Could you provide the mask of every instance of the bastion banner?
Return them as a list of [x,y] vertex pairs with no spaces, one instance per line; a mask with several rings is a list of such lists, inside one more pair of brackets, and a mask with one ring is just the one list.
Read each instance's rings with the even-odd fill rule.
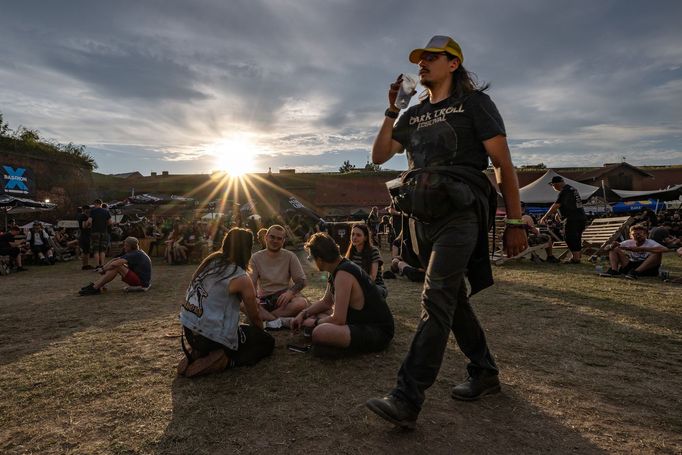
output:
[[33,196],[35,191],[35,181],[33,172],[28,168],[5,165],[0,165],[0,194],[9,194],[9,195],[29,197]]

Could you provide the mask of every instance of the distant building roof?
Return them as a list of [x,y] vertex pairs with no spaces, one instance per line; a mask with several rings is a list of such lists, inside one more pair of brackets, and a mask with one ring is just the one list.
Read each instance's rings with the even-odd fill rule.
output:
[[132,172],[115,174],[110,174],[111,176],[123,179],[127,179],[133,177],[143,177],[143,176],[140,172],[136,171]]
[[595,169],[584,173],[579,176],[576,180],[585,182],[586,181],[594,181],[605,175],[614,171],[617,169],[622,168],[632,171],[636,172],[646,177],[653,178],[655,177],[653,175],[637,167],[631,165],[625,162],[619,163],[607,163],[601,168]]

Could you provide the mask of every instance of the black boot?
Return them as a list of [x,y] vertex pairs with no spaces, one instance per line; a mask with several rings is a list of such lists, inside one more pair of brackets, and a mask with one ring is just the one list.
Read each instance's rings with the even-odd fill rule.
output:
[[476,400],[485,395],[492,394],[500,392],[501,388],[498,376],[490,374],[482,374],[476,377],[469,376],[465,382],[454,387],[451,397],[458,400],[471,401]]
[[417,419],[419,412],[412,406],[408,403],[392,395],[388,395],[382,398],[372,398],[366,402],[366,406],[377,415],[399,427],[411,430],[415,428]]

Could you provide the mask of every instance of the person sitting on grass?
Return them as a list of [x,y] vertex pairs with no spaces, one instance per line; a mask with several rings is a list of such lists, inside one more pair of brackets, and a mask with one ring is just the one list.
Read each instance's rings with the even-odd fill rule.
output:
[[[253,237],[250,231],[240,228],[232,228],[223,239],[222,248],[204,259],[193,275],[180,311],[180,320],[184,336],[190,345],[188,349],[182,344],[185,356],[178,365],[178,374],[190,377],[222,371],[228,368],[254,364],[272,353],[274,346],[274,338],[263,330],[263,323],[259,315],[258,304],[253,284],[246,271],[251,255]],[[240,310],[244,311],[251,325],[240,325]]]
[[661,245],[653,240],[647,238],[648,231],[646,227],[640,224],[632,226],[629,231],[631,239],[619,243],[614,241],[609,252],[609,256],[610,268],[600,276],[610,277],[616,276],[624,274],[625,278],[631,279],[635,279],[640,276],[658,276],[660,266],[662,259],[662,253],[669,251],[666,247]]
[[412,247],[411,234],[404,232],[409,229],[406,225],[392,244],[392,253],[391,272],[396,275],[405,277],[413,282],[419,282],[423,283],[425,278],[425,271],[418,256],[417,256]]
[[292,317],[296,315],[307,306],[307,300],[299,294],[306,285],[306,277],[298,257],[292,252],[283,248],[286,238],[286,230],[280,225],[272,225],[266,232],[266,249],[254,253],[250,262],[249,271],[258,296],[261,319],[266,321],[266,328],[277,329],[284,327],[289,327]]
[[372,244],[371,236],[369,227],[365,224],[357,224],[352,227],[351,234],[351,241],[345,255],[345,257],[359,266],[369,275],[372,280],[381,290],[384,298],[386,298],[388,293],[382,275],[382,267],[383,261],[379,249]]
[[107,262],[99,273],[103,276],[97,282],[89,284],[81,289],[79,294],[83,296],[100,294],[103,287],[108,283],[114,280],[118,274],[121,276],[122,281],[128,285],[125,289],[128,291],[147,290],[151,284],[152,272],[152,264],[148,255],[139,248],[139,242],[137,238],[133,237],[127,237],[124,241],[124,254]]
[[[298,314],[292,322],[292,329],[297,330],[302,327],[312,329],[313,353],[320,356],[333,356],[382,351],[388,347],[394,335],[394,322],[392,314],[379,288],[359,266],[340,255],[339,248],[331,236],[324,233],[315,233],[305,246],[318,269],[329,273],[326,291],[323,298]],[[331,310],[331,315],[326,314]]]

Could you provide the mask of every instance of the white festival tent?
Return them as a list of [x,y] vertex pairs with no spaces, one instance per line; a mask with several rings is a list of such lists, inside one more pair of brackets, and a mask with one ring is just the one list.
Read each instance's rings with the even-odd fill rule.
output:
[[[554,176],[560,175],[550,169],[542,176],[533,182],[525,186],[519,190],[521,201],[526,204],[551,204],[556,201],[558,194],[549,184]],[[588,199],[597,192],[601,188],[594,186],[585,184],[566,178],[562,176],[565,183],[576,189],[579,193],[582,200],[584,201]]]

